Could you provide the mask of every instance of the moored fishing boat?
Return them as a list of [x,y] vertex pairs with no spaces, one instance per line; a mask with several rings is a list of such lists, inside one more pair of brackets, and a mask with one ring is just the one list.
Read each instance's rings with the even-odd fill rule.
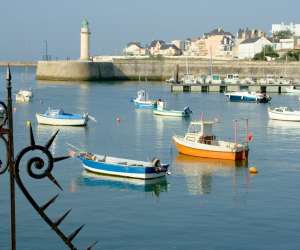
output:
[[134,105],[135,103],[136,108],[147,109],[151,109],[156,107],[156,101],[152,100],[149,99],[148,94],[145,90],[141,90],[137,92],[137,98],[133,99]]
[[44,114],[36,113],[36,117],[39,124],[51,125],[62,126],[85,126],[87,123],[89,117],[87,113],[83,114],[76,114],[66,113],[61,109],[51,109],[49,108]]
[[142,161],[120,158],[103,155],[99,155],[86,152],[79,152],[78,156],[85,170],[95,173],[109,175],[126,177],[130,178],[145,179],[152,179],[161,177],[165,176],[168,172],[169,164],[161,164],[159,159],[155,158],[151,161]]
[[294,110],[290,108],[286,107],[277,107],[273,108],[268,108],[268,114],[270,119],[276,120],[289,121],[293,121],[300,122],[300,111]]
[[33,96],[32,91],[30,90],[19,90],[17,94],[16,95],[16,101],[19,102],[27,102],[31,101],[31,100]]
[[237,137],[235,138],[235,142],[217,140],[215,135],[213,133],[212,129],[215,122],[213,121],[207,121],[201,120],[191,122],[188,130],[184,137],[177,135],[173,136],[173,140],[179,153],[187,155],[200,157],[207,158],[224,159],[231,160],[246,160],[248,157],[248,141],[252,138],[247,135],[247,139],[246,143],[237,143]]
[[271,97],[267,95],[264,93],[260,93],[244,91],[238,91],[236,92],[227,92],[223,94],[227,97],[228,97],[229,100],[235,102],[233,101],[240,102],[251,102],[264,103],[269,103],[267,102],[271,101]]
[[153,114],[158,115],[165,116],[182,117],[188,117],[190,116],[192,112],[189,107],[186,107],[182,110],[184,111],[173,110],[169,110],[164,107],[166,107],[166,103],[162,101],[158,101],[157,104],[157,108],[153,110]]

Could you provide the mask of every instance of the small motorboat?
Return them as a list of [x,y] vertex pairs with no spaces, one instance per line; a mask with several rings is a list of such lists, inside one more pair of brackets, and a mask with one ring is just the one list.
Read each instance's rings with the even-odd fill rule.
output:
[[147,109],[152,109],[156,107],[156,101],[152,100],[149,99],[148,92],[147,94],[145,90],[141,90],[137,92],[137,99],[136,97],[133,101],[136,107],[136,108]]
[[290,94],[300,95],[300,89],[297,89],[296,86],[290,86],[286,88],[286,92]]
[[62,126],[85,126],[87,123],[89,116],[87,113],[81,114],[74,114],[66,113],[61,109],[50,109],[50,108],[43,114],[37,113],[36,116],[37,120],[39,124],[51,125]]
[[181,80],[182,84],[189,85],[197,84],[196,83],[195,77],[191,74],[189,73],[187,73],[185,74],[184,74]]
[[16,101],[19,102],[30,102],[33,96],[33,94],[31,90],[19,90],[17,94],[16,95]]
[[300,111],[297,111],[287,107],[276,107],[274,108],[268,108],[268,110],[269,118],[275,120],[289,121],[293,121],[300,122]]
[[151,161],[147,162],[127,159],[94,154],[87,152],[79,152],[77,157],[79,158],[82,163],[84,169],[91,172],[100,174],[132,178],[143,179],[152,179],[161,177],[165,176],[168,172],[169,164],[161,164],[159,159],[155,158]]
[[272,98],[264,93],[260,93],[244,91],[239,91],[235,92],[228,92],[224,93],[225,97],[226,95],[230,101],[241,102],[249,102],[264,103],[268,103]]
[[214,121],[207,121],[201,120],[191,122],[187,132],[184,137],[177,135],[173,136],[173,140],[179,153],[187,155],[208,158],[231,160],[237,161],[242,160],[248,160],[248,137],[250,141],[252,139],[247,134],[247,143],[237,143],[237,137],[235,138],[235,142],[217,140],[215,135],[213,134],[212,130],[215,123]]
[[188,117],[190,116],[192,112],[189,107],[185,107],[183,111],[171,110],[166,109],[166,103],[162,101],[158,100],[157,103],[157,108],[155,109],[153,109],[153,114],[158,115],[164,116],[181,117]]

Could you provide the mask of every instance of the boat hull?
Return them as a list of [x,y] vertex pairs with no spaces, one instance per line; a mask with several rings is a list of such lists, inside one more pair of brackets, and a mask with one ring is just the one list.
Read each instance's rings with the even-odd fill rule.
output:
[[184,111],[166,110],[153,110],[153,114],[158,115],[164,116],[181,117],[189,117],[190,115],[189,113],[185,113]]
[[269,118],[274,120],[289,121],[300,122],[300,113],[299,111],[297,115],[295,114],[280,113],[269,110],[268,112],[269,116]]
[[94,161],[79,157],[82,163],[83,168],[86,170],[94,173],[107,175],[125,177],[129,178],[144,179],[153,179],[162,177],[166,175],[168,166],[163,166],[167,168],[165,172],[157,172],[155,171],[155,167],[133,167],[126,165],[114,164],[103,162]]
[[47,117],[43,115],[39,114],[36,114],[36,117],[39,124],[49,125],[60,126],[86,126],[88,118],[86,117],[84,117],[80,119],[67,119],[53,118]]
[[268,103],[271,99],[270,97],[266,96],[258,96],[250,94],[249,95],[245,94],[225,93],[227,94],[224,94],[228,97],[229,101],[234,102],[244,102],[261,103]]
[[134,101],[135,107],[141,109],[153,109],[155,107],[154,103],[150,102],[142,102]]
[[[183,143],[175,137],[173,137],[176,147],[179,153],[187,155],[205,158],[221,159],[228,160],[232,160],[236,161],[243,160],[247,160],[248,158],[248,148],[244,148],[244,149],[238,151],[228,150],[221,150],[213,149],[215,150],[210,150],[206,148],[195,148],[184,143]],[[203,146],[205,147],[206,146],[207,148],[207,145]]]

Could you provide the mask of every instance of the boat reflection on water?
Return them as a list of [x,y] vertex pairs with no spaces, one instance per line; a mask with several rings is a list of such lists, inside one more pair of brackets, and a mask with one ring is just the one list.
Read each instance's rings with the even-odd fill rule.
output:
[[93,84],[93,82],[89,82],[87,85],[85,81],[54,81],[38,80],[37,83],[38,86],[41,87],[59,87],[64,86],[68,87],[79,86],[81,90],[82,89],[88,89],[90,88],[90,84]]
[[193,195],[200,195],[207,194],[211,193],[212,189],[213,177],[216,176],[224,176],[233,177],[233,187],[236,188],[236,176],[241,174],[237,172],[246,172],[247,174],[246,168],[248,165],[248,161],[236,161],[216,159],[203,158],[183,155],[179,154],[176,158],[172,165],[173,173],[177,175],[182,175],[186,177],[187,184],[189,193]]
[[271,118],[268,122],[268,133],[273,134],[281,134],[296,135],[300,135],[300,122],[287,121],[271,120]]
[[160,193],[168,191],[168,183],[166,178],[164,177],[153,179],[144,180],[140,179],[127,178],[114,176],[95,174],[91,172],[84,170],[82,174],[78,180],[78,184],[91,187],[103,187],[113,189],[135,191],[150,192],[154,194],[155,196],[159,197]]

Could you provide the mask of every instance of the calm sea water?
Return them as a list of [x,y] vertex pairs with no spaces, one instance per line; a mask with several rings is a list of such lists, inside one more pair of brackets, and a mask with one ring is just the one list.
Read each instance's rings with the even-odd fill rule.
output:
[[[34,113],[45,111],[48,107],[61,108],[69,112],[88,112],[97,119],[97,123],[90,121],[86,128],[60,128],[60,132],[51,150],[57,156],[62,156],[70,150],[65,143],[70,143],[89,151],[97,153],[143,160],[151,159],[155,156],[160,158],[162,162],[170,163],[172,174],[163,179],[144,184],[138,181],[92,175],[84,172],[78,160],[68,159],[55,165],[54,175],[64,189],[63,193],[46,180],[33,180],[26,175],[25,164],[22,165],[22,175],[26,184],[38,202],[43,203],[56,193],[60,193],[59,200],[46,211],[53,218],[58,217],[68,209],[73,208],[71,213],[61,226],[64,232],[69,233],[82,224],[87,224],[74,242],[81,250],[95,240],[100,241],[95,249],[257,249],[300,249],[300,200],[299,196],[300,184],[300,124],[292,123],[269,121],[267,114],[268,105],[260,104],[228,103],[222,94],[186,93],[171,93],[168,86],[163,83],[115,82],[60,82],[36,81],[34,68],[13,68],[13,90],[32,88],[34,92],[34,101],[28,104],[15,104],[15,112],[14,116],[16,153],[29,144],[27,121],[31,119],[37,143],[44,144],[57,128],[48,126],[37,125]],[[220,120],[215,132],[221,138],[233,138],[233,119],[249,118],[249,126],[254,138],[250,146],[249,166],[257,166],[259,175],[250,175],[246,166],[235,166],[232,162],[195,158],[179,155],[172,144],[171,137],[175,134],[184,134],[189,124],[189,120],[153,116],[150,110],[136,110],[130,101],[141,88],[148,90],[151,97],[165,99],[171,108],[181,109],[188,104],[193,111],[193,119],[203,117]],[[37,215],[17,187],[17,240],[18,249],[65,249],[64,245],[60,240]],[[0,176],[0,249],[9,249],[9,217],[8,174]],[[299,109],[299,101],[293,96],[273,94],[272,105],[288,105]],[[1,100],[5,94],[5,68],[0,68]],[[240,138],[244,135],[240,124]],[[3,144],[0,152],[3,159]],[[122,122],[117,122],[115,118],[120,118]]]

